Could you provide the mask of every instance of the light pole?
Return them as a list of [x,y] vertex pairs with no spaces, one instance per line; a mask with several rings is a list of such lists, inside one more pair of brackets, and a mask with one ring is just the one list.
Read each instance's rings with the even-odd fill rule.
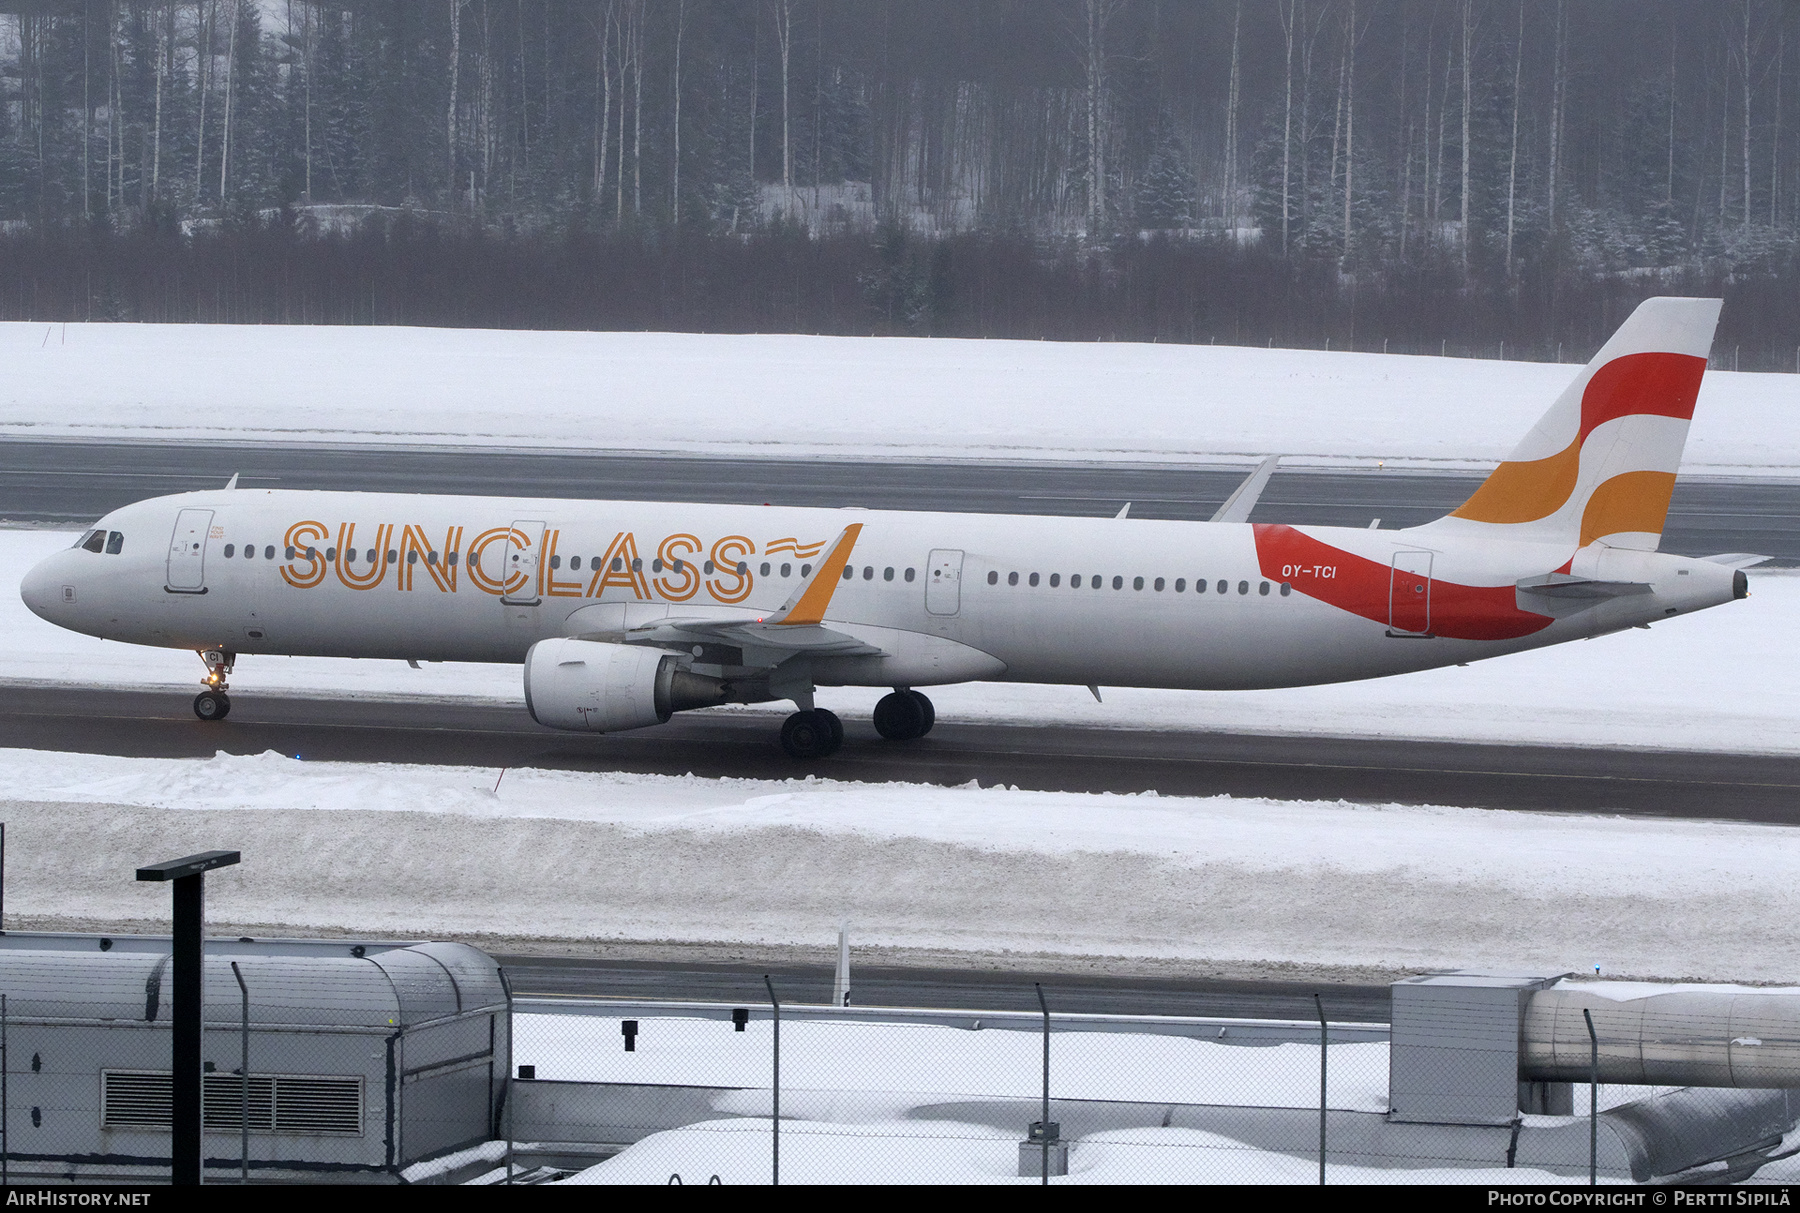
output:
[[198,1186],[202,1179],[202,1077],[204,872],[240,863],[240,852],[215,850],[136,869],[137,880],[173,882],[173,943],[171,1139],[171,1182],[178,1186]]

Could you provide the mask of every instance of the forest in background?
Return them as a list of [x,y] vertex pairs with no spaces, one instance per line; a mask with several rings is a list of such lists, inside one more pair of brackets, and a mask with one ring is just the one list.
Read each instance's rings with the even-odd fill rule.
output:
[[1719,347],[1745,369],[1800,369],[1800,139],[1796,0],[800,0],[190,0],[0,0],[0,318],[373,323],[1164,340],[1582,358],[1648,293],[1723,293],[1729,301]]

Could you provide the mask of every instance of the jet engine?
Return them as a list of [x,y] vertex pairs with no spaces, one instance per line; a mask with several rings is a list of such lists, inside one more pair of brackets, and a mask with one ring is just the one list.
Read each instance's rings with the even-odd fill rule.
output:
[[538,723],[557,729],[606,733],[666,723],[674,712],[726,703],[730,690],[724,681],[682,669],[678,655],[656,648],[557,637],[534,644],[527,654],[524,666],[524,687],[528,710]]

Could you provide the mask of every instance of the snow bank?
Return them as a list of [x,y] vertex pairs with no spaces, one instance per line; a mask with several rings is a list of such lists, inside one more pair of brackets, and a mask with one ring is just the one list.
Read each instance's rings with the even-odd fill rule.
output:
[[1741,981],[1791,980],[1800,962],[1800,834],[1790,827],[1440,808],[1056,793],[817,780],[759,781],[515,769],[493,793],[494,771],[469,768],[315,763],[272,755],[191,760],[118,758],[0,750],[0,811],[10,828],[9,910],[30,921],[165,922],[167,896],[128,877],[144,857],[231,845],[246,861],[209,885],[210,912],[218,924],[277,924],[282,930],[813,946],[828,967],[839,920],[852,919],[855,946],[1409,969],[1485,964],[1530,971]]
[[[1280,453],[1303,463],[1375,462],[1461,467],[1491,463],[1507,454],[1577,371],[1566,365],[1184,345],[352,327],[93,324],[48,325],[0,323],[0,433],[50,436],[301,440],[637,449],[735,454],[1229,461]],[[1688,472],[1800,475],[1800,378],[1712,371],[1706,381],[1688,449]]]
[[[1769,641],[1793,633],[1800,614],[1800,573],[1753,571],[1751,598],[1640,630],[1474,664],[1360,683],[1270,691],[1206,692],[1106,689],[1099,704],[1083,688],[1004,684],[971,684],[930,690],[941,720],[1122,728],[1378,737],[1800,754],[1800,647]],[[60,629],[31,615],[11,588],[36,559],[75,540],[71,533],[0,531],[0,682],[38,682],[197,690],[201,667],[194,654],[101,641]],[[404,662],[245,656],[231,679],[234,691],[247,704],[261,691],[342,697],[474,698],[514,703],[524,712],[519,667],[447,663],[412,670]],[[819,701],[852,721],[868,719],[879,690],[825,689]],[[750,710],[776,715],[790,709],[781,706]]]

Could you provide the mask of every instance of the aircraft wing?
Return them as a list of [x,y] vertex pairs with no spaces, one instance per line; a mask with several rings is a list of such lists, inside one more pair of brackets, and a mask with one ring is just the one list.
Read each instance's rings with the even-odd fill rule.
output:
[[828,547],[818,565],[811,570],[776,611],[760,617],[728,616],[673,616],[652,620],[624,631],[623,642],[684,647],[707,642],[742,648],[746,665],[775,665],[801,653],[822,656],[881,656],[886,651],[845,633],[823,625],[822,619],[841,580],[863,525],[855,522],[846,527]]

